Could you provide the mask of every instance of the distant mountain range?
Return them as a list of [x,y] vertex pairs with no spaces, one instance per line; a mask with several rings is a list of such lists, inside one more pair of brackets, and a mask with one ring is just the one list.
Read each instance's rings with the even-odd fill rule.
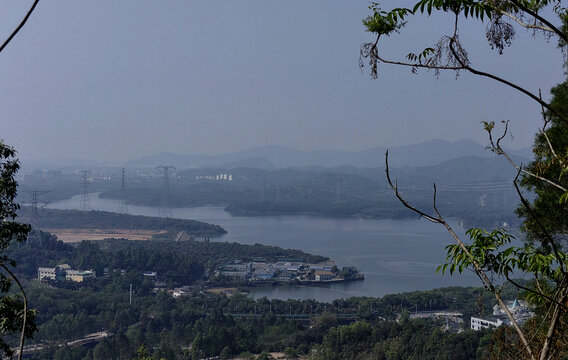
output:
[[[160,165],[173,165],[179,168],[212,167],[229,168],[243,167],[265,169],[316,166],[327,167],[350,166],[361,168],[370,167],[380,167],[384,166],[385,153],[388,149],[382,146],[360,151],[325,150],[311,151],[303,151],[277,145],[269,145],[242,150],[238,152],[215,155],[185,155],[170,153],[162,153],[131,160],[125,163],[125,167],[154,167]],[[444,140],[431,140],[420,144],[394,147],[389,148],[389,160],[392,167],[422,167],[436,165],[447,161],[469,156],[488,158],[494,155],[483,146],[471,140],[463,140],[455,142],[451,142]],[[532,158],[532,151],[528,148],[518,150],[511,150],[510,154],[527,162]]]

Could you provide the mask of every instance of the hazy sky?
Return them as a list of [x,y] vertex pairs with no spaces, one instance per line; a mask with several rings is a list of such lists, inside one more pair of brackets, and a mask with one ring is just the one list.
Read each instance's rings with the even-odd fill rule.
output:
[[[435,138],[454,140],[469,138],[485,144],[487,139],[480,126],[480,120],[510,120],[514,141],[507,144],[514,149],[530,145],[539,124],[539,108],[526,97],[491,81],[464,74],[457,80],[450,72],[435,80],[432,73],[411,74],[409,69],[382,65],[378,80],[371,80],[367,69],[358,68],[359,45],[374,38],[365,32],[360,20],[368,14],[368,1],[344,0],[227,1],[153,0],[44,0],[15,40],[0,55],[0,138],[15,146],[24,160],[38,158],[84,158],[116,162],[165,151],[186,154],[212,154],[236,151],[255,146],[279,144],[301,149],[340,149],[351,150],[416,143]],[[465,25],[460,33],[477,68],[492,71],[536,91],[546,90],[563,79],[562,58],[555,44],[523,32],[502,57],[489,49],[482,24]],[[383,49],[395,57],[430,46],[451,29],[446,18],[414,18],[402,35],[386,39]],[[5,38],[23,17],[32,0],[8,0],[0,2],[0,34]],[[402,5],[403,1],[383,1],[384,8]]]

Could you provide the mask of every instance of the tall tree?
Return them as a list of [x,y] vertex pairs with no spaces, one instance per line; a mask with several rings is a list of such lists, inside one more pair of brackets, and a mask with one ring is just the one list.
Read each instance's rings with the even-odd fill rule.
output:
[[552,96],[550,103],[555,112],[548,111],[544,112],[544,124],[543,129],[536,137],[533,149],[536,158],[528,165],[527,170],[537,176],[523,176],[522,185],[533,192],[536,196],[530,209],[524,206],[519,207],[518,212],[524,219],[524,229],[530,240],[537,241],[546,237],[544,230],[557,237],[564,246],[568,245],[565,235],[568,234],[568,207],[566,203],[566,192],[558,187],[546,182],[540,181],[540,178],[551,179],[560,187],[568,189],[568,174],[566,174],[568,162],[568,123],[554,113],[563,114],[568,117],[568,82],[564,82],[551,90]]
[[[507,158],[520,174],[513,181],[523,206],[519,212],[526,217],[525,227],[533,242],[521,247],[510,246],[511,236],[501,229],[490,231],[472,229],[468,231],[471,242],[464,241],[457,235],[438,210],[436,203],[436,190],[435,185],[433,208],[431,212],[416,208],[404,198],[390,177],[387,158],[387,178],[395,194],[404,205],[430,221],[444,225],[457,243],[448,247],[448,263],[440,266],[439,270],[454,273],[469,268],[475,272],[488,290],[492,292],[512,323],[512,333],[507,333],[507,343],[518,343],[516,347],[508,347],[506,354],[515,358],[541,359],[566,358],[568,350],[565,332],[561,331],[566,325],[566,301],[568,297],[568,269],[566,265],[567,256],[562,250],[562,238],[566,233],[566,218],[561,218],[558,202],[567,202],[568,194],[563,176],[568,170],[566,161],[568,150],[566,146],[568,117],[564,83],[553,90],[553,101],[545,101],[540,94],[532,92],[502,77],[482,70],[473,65],[459,36],[459,29],[462,22],[468,19],[487,21],[486,35],[490,45],[501,54],[516,36],[519,27],[544,35],[545,40],[556,38],[562,49],[567,42],[568,11],[563,0],[420,0],[415,3],[413,8],[399,8],[384,12],[376,2],[370,6],[372,14],[362,21],[368,30],[376,35],[375,40],[362,45],[360,63],[362,67],[369,64],[372,78],[377,78],[379,64],[391,64],[410,67],[413,72],[423,69],[432,69],[436,75],[441,71],[467,72],[496,81],[524,94],[542,108],[544,122],[535,146],[536,159],[527,169],[516,163],[503,149],[501,143],[508,131],[508,123],[504,123],[504,130],[499,136],[494,135],[495,125],[493,121],[483,122],[488,133],[492,151]],[[453,24],[448,35],[443,36],[436,44],[417,53],[408,53],[404,59],[391,59],[380,51],[379,42],[381,38],[401,31],[412,16],[437,12],[450,16]],[[502,299],[499,287],[493,281],[494,275],[502,276],[527,292],[529,297],[540,309],[539,325],[533,322],[524,327],[520,327]],[[533,283],[530,287],[519,284],[510,278],[514,269],[533,275]],[[534,190],[538,197],[533,207],[520,191],[518,181],[520,175],[524,184]]]

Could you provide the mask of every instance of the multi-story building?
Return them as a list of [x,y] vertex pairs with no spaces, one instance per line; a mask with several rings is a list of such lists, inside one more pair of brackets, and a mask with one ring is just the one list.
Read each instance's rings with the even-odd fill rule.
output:
[[77,270],[73,269],[67,264],[62,264],[54,267],[55,268],[41,267],[38,268],[38,278],[40,281],[45,279],[56,280],[63,280],[63,279],[77,282],[81,282],[87,279],[96,278],[96,273],[92,270]]

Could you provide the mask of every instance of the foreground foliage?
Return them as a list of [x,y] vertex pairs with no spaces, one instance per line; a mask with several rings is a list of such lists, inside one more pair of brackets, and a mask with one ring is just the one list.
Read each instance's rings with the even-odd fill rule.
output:
[[[15,243],[22,243],[26,241],[31,226],[17,222],[17,213],[19,206],[15,201],[17,190],[17,184],[15,177],[20,165],[15,156],[15,150],[0,141],[0,337],[0,351],[5,355],[10,357],[13,353],[13,349],[15,334],[19,334],[20,348],[23,346],[24,338],[30,338],[35,330],[34,311],[29,309],[25,292],[19,280],[13,273],[16,262],[6,250]],[[13,283],[17,284],[18,294],[14,294],[12,290]]]
[[[408,319],[408,309],[428,309],[431,303],[433,309],[463,308],[472,309],[482,289],[454,288],[387,296],[382,298],[353,298],[326,303],[309,300],[270,300],[263,298],[255,301],[243,295],[224,296],[197,293],[177,299],[166,293],[145,293],[137,291],[131,305],[128,300],[128,284],[117,278],[106,286],[96,291],[86,289],[80,290],[50,289],[38,284],[31,285],[30,294],[39,313],[39,329],[36,339],[47,348],[34,354],[33,359],[130,359],[144,345],[145,353],[155,359],[198,359],[220,355],[230,358],[239,354],[278,351],[293,356],[309,354],[319,359],[445,359],[449,353],[456,359],[475,359],[479,354],[487,352],[489,332],[465,332],[454,334],[442,331],[443,321]],[[97,331],[107,331],[113,335],[95,342],[96,346],[56,346]],[[400,308],[401,303],[407,315],[400,322],[394,321]],[[348,318],[341,314],[351,314]]]

